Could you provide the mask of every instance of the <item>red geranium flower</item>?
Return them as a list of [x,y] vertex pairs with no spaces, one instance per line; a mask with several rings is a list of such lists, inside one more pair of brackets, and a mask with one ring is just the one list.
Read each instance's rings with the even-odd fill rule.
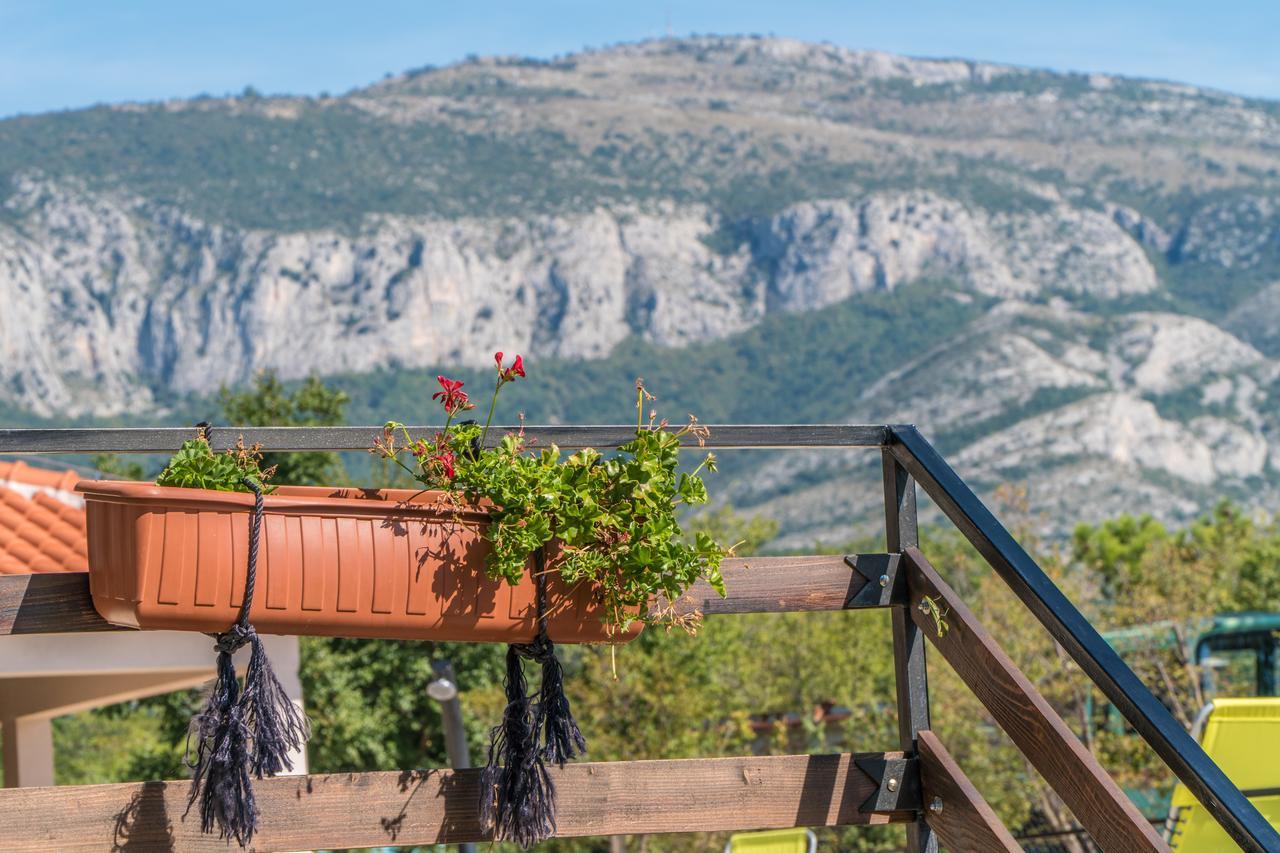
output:
[[517,355],[514,361],[510,367],[503,368],[502,363],[503,353],[500,351],[495,354],[495,360],[501,381],[505,383],[512,381],[518,376],[522,378],[526,376],[521,355]]
[[456,475],[454,454],[448,450],[443,450],[433,457],[432,461],[439,465],[446,479],[452,480]]
[[465,385],[462,381],[449,379],[443,376],[438,376],[437,379],[443,390],[436,392],[432,395],[432,400],[440,400],[442,405],[448,414],[452,415],[467,409],[474,408],[474,405],[470,403],[467,393],[460,390]]

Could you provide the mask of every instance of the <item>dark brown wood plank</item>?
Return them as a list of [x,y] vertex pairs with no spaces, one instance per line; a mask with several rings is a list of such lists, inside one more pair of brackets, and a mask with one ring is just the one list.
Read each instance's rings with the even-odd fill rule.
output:
[[[883,823],[904,820],[904,815],[873,815],[860,812],[859,805],[874,792],[874,783],[851,763],[860,755],[809,755],[575,764],[552,771],[558,794],[558,837],[638,833],[692,832]],[[432,770],[282,777],[254,783],[262,818],[253,850],[330,849],[484,841],[477,819],[479,770]],[[42,851],[154,850],[227,851],[227,845],[213,836],[201,836],[196,814],[183,818],[190,782],[179,781],[54,788],[0,789],[0,814],[4,815],[0,849]]]
[[[1168,850],[1167,846],[1115,782],[940,576],[917,548],[909,548],[903,553],[911,598],[910,613],[916,624],[970,688],[1036,769],[1045,778],[1099,844],[1106,850]],[[940,627],[934,613],[940,610],[945,627]],[[926,597],[930,602],[927,613],[919,606]]]
[[[746,613],[853,609],[852,600],[866,581],[846,564],[842,556],[732,558],[722,564],[729,596],[723,599],[705,583],[697,584],[677,602],[676,611],[686,614],[700,609],[706,615]],[[45,574],[0,576],[0,635],[129,630],[109,625],[94,611],[89,593],[87,573],[51,573]]]
[[[0,453],[171,453],[197,432],[194,427],[142,428],[0,429]],[[881,425],[747,425],[711,425],[707,448],[794,448],[881,447],[888,441],[888,427]],[[381,425],[328,427],[214,427],[212,443],[217,447],[230,447],[242,434],[247,444],[259,443],[271,451],[330,451],[367,450],[382,430]],[[598,426],[525,426],[525,434],[542,446],[553,444],[569,449],[592,447],[603,449],[616,448],[634,438],[634,426],[625,425]],[[495,426],[490,433],[494,441],[517,426]],[[411,426],[411,432],[425,435],[439,429],[431,426]],[[685,438],[686,444],[696,445],[696,437]]]
[[95,610],[89,593],[88,574],[84,572],[0,576],[0,635],[41,633],[88,632],[127,630],[111,625],[101,618]]
[[922,730],[917,733],[917,742],[925,819],[946,848],[956,851],[1022,851],[1021,847],[932,731]]
[[[678,613],[700,611],[705,615],[778,612],[825,611],[853,608],[852,600],[865,584],[865,579],[845,563],[843,556],[819,556],[758,557],[726,559],[722,564],[727,596],[722,598],[704,582],[697,583],[675,604]],[[659,609],[664,605],[659,601],[654,607]]]

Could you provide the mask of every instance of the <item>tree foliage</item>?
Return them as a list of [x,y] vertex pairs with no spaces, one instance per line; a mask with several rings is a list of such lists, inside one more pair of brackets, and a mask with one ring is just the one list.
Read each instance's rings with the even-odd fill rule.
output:
[[[331,426],[343,424],[349,398],[345,392],[329,387],[318,376],[313,375],[293,389],[289,389],[273,371],[264,371],[255,378],[251,388],[239,392],[223,386],[218,397],[224,418],[233,426]],[[263,455],[262,467],[276,467],[274,482],[284,485],[339,485],[347,478],[339,456],[335,453],[319,452],[269,453]]]

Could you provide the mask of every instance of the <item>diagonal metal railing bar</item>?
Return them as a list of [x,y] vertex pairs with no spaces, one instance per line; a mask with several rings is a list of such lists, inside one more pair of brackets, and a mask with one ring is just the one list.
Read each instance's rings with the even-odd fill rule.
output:
[[889,449],[938,506],[976,548],[1045,627],[1238,844],[1250,851],[1280,851],[1280,835],[1125,663],[914,426],[894,424]]
[[[0,453],[171,453],[197,433],[194,427],[145,428],[0,429]],[[711,425],[706,447],[717,449],[766,449],[883,447],[888,441],[889,429],[882,425]],[[383,430],[380,426],[307,427],[216,427],[212,430],[212,442],[217,449],[231,447],[241,435],[248,444],[260,443],[268,451],[361,451],[369,449]],[[635,437],[634,425],[572,426],[525,426],[525,435],[543,447],[552,444],[568,449],[587,447],[610,449],[623,445]],[[494,426],[490,431],[491,445],[508,432],[518,430],[519,426]],[[440,426],[409,426],[411,434],[430,435]],[[695,437],[686,435],[685,444],[698,444]]]

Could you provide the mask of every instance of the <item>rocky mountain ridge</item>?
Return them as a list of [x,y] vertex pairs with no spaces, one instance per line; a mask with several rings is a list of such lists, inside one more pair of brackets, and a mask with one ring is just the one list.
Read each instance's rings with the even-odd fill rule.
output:
[[[984,488],[1012,479],[1033,483],[1032,503],[1059,533],[1074,520],[1136,510],[1182,520],[1222,497],[1273,506],[1280,477],[1276,406],[1280,388],[1280,106],[1170,83],[1041,71],[959,60],[921,60],[776,39],[706,37],[623,45],[548,61],[493,57],[399,75],[341,96],[204,98],[0,120],[0,403],[47,417],[155,414],[176,395],[206,392],[271,367],[287,377],[482,364],[496,348],[542,358],[599,360],[632,341],[677,350],[717,339],[741,348],[760,324],[922,286],[942,302],[988,306],[975,321],[919,344],[886,374],[846,381],[818,416],[829,421],[917,421]],[[724,492],[738,507],[780,518],[788,545],[838,540],[843,523],[875,510],[845,484],[866,458],[795,453],[740,472]]]

